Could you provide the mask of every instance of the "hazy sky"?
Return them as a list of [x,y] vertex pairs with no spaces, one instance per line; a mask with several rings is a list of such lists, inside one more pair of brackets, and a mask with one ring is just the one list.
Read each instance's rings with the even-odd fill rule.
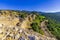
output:
[[10,9],[17,10],[32,10],[36,11],[49,12],[55,12],[60,11],[60,0],[0,0],[0,9],[8,9],[12,10]]

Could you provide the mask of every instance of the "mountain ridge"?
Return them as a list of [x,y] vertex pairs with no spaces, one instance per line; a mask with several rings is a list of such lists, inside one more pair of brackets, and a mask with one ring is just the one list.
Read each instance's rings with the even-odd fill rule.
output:
[[[1,38],[1,40],[58,40],[55,37],[50,37],[51,35],[50,36],[48,32],[50,31],[47,32],[46,30],[48,30],[47,26],[48,26],[48,22],[44,20],[47,20],[45,16],[43,16],[37,12],[33,11],[32,12],[26,12],[26,11],[16,11],[16,10],[2,10],[0,11],[0,20],[1,22],[0,22],[0,25],[1,27],[0,27],[0,35],[2,36],[0,38]],[[48,35],[45,35],[47,33]],[[45,27],[44,29],[42,28]],[[45,29],[46,27],[47,29]],[[29,36],[28,34],[30,34]],[[39,34],[40,36],[38,36]],[[45,24],[45,23],[47,23]],[[36,35],[36,34],[38,34]],[[44,21],[45,21],[45,22]],[[44,25],[43,25],[44,24]],[[44,29],[45,29],[45,30]],[[30,31],[31,31],[31,32]],[[46,32],[45,31],[46,31]],[[40,35],[41,34],[41,35]],[[42,37],[41,36],[42,36]],[[36,38],[36,39],[35,39]]]

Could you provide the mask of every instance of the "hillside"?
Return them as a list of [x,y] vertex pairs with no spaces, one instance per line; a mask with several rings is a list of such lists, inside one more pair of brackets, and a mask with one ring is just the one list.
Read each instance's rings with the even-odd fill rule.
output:
[[41,14],[45,16],[46,16],[46,17],[56,21],[58,23],[60,23],[60,13],[56,12],[57,13],[49,13]]
[[57,40],[53,34],[52,36],[52,32],[51,34],[50,30],[47,29],[50,29],[46,27],[48,27],[49,20],[45,18],[47,17],[43,16],[37,12],[32,12],[34,11],[31,12],[25,11],[11,10],[0,10],[0,40]]
[[48,26],[47,26],[49,30],[50,30],[52,34],[56,36],[58,39],[59,40],[60,40],[60,13],[59,12],[55,13],[51,13],[41,14],[44,15],[46,18],[47,20],[48,18],[49,22]]

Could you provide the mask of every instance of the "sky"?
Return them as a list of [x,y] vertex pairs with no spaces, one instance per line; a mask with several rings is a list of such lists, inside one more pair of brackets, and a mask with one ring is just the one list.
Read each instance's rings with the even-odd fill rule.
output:
[[60,12],[60,0],[0,0],[0,10],[8,10],[6,9],[11,10],[23,10],[32,11],[36,11],[49,12]]

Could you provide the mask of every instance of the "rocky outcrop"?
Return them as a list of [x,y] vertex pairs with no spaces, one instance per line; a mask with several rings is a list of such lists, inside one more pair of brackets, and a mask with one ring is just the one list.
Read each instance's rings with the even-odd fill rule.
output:
[[[32,20],[34,20],[36,15],[27,15],[29,16],[24,19],[25,20],[20,19],[20,18],[21,17],[12,16],[8,14],[9,15],[4,14],[3,15],[0,15],[0,40],[55,40],[57,39],[53,37],[49,37],[45,35],[42,35],[36,32],[31,29],[30,30],[27,28],[30,28],[30,23],[31,25]],[[9,13],[7,10],[6,12]],[[3,13],[4,13],[4,11],[2,11]],[[21,22],[20,20],[21,20],[23,21]],[[41,26],[43,24],[42,22]],[[14,13],[16,13],[15,11]],[[4,17],[4,15],[5,15],[5,16]],[[19,24],[19,25],[18,26],[18,24]]]

